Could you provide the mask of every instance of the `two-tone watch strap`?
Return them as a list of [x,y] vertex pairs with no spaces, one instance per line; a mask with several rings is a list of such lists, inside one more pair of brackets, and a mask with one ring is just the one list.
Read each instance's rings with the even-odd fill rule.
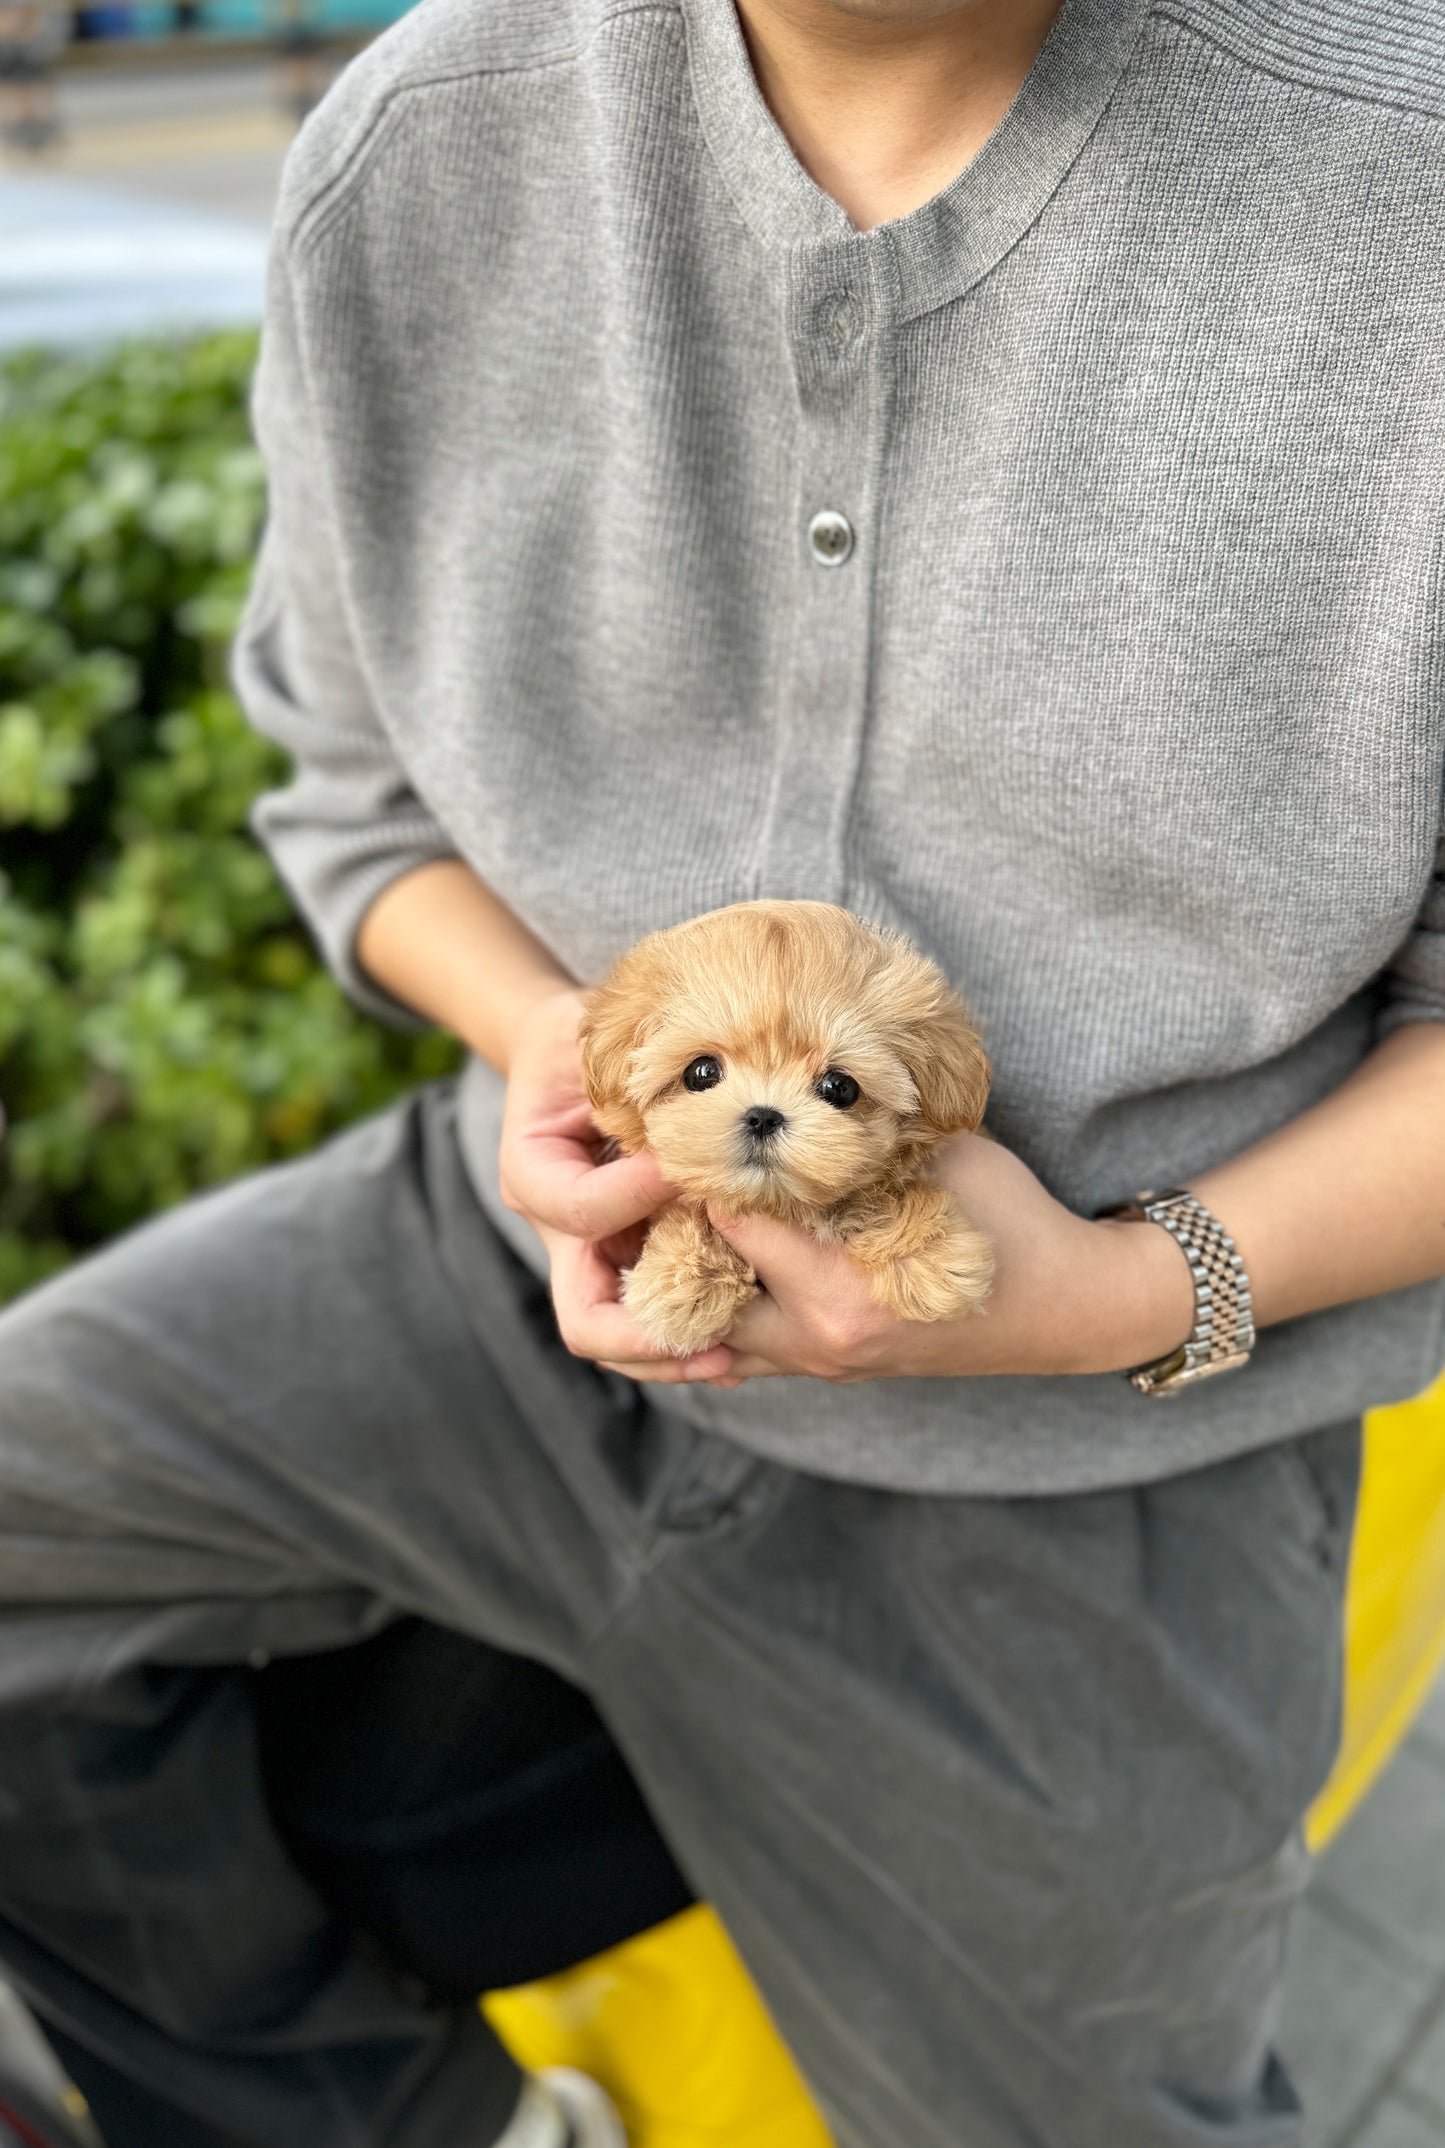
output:
[[1173,1237],[1186,1258],[1194,1288],[1195,1320],[1189,1339],[1169,1357],[1131,1371],[1127,1377],[1142,1394],[1161,1394],[1246,1363],[1256,1340],[1249,1278],[1233,1240],[1215,1216],[1189,1192],[1177,1189],[1159,1193],[1143,1192],[1127,1212],[1159,1225]]

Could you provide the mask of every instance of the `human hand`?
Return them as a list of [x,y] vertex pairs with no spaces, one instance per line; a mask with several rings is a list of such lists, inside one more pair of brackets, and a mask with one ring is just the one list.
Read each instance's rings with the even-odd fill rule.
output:
[[1021,1160],[993,1141],[961,1134],[938,1153],[938,1174],[994,1248],[995,1280],[983,1312],[932,1323],[903,1321],[876,1304],[865,1271],[838,1245],[821,1245],[807,1232],[758,1216],[733,1218],[709,1211],[713,1223],[753,1267],[765,1289],[739,1315],[726,1339],[735,1361],[709,1384],[732,1388],[749,1378],[799,1373],[838,1383],[889,1377],[1117,1371],[1162,1355],[1189,1333],[1194,1316],[1189,1271],[1165,1232],[1131,1222],[1083,1219],[1055,1200]]
[[548,1252],[552,1295],[560,1334],[569,1350],[639,1381],[670,1382],[705,1379],[728,1371],[733,1353],[721,1344],[686,1359],[672,1358],[648,1342],[620,1302],[620,1270],[631,1264],[641,1247],[646,1219],[675,1195],[650,1153],[598,1163],[599,1140],[586,1095],[578,1031],[585,1005],[583,993],[569,987],[533,1004],[512,1041],[500,1155],[501,1192],[508,1206],[534,1226]]

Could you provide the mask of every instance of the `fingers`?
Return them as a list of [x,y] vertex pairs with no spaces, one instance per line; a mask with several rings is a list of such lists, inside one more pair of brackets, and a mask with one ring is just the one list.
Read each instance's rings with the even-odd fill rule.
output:
[[[686,1361],[675,1360],[605,1363],[603,1369],[618,1372],[633,1380],[649,1384],[692,1384],[703,1382],[714,1389],[733,1390],[754,1379],[778,1376],[782,1368],[761,1357],[741,1355],[729,1347],[718,1346]],[[714,1360],[726,1360],[725,1364],[714,1365]]]
[[712,1218],[716,1227],[751,1265],[764,1289],[740,1309],[725,1339],[736,1355],[730,1374],[747,1379],[789,1373],[842,1382],[867,1375],[876,1358],[879,1336],[895,1323],[875,1302],[866,1275],[841,1244],[821,1244],[808,1232],[761,1216]]
[[733,1350],[732,1363],[725,1373],[708,1378],[707,1384],[715,1389],[734,1390],[753,1380],[778,1376],[786,1369],[765,1358]]
[[645,1219],[672,1198],[675,1192],[650,1152],[646,1151],[589,1169],[575,1182],[571,1207],[572,1235],[592,1239],[604,1239]]
[[732,1352],[722,1344],[680,1360],[651,1344],[619,1301],[619,1275],[596,1245],[566,1234],[547,1232],[546,1240],[550,1257],[553,1301],[561,1337],[571,1353],[625,1373],[629,1378],[667,1384],[706,1379],[726,1372],[732,1364]]
[[605,1240],[646,1218],[673,1197],[674,1191],[648,1151],[597,1166],[580,1141],[551,1135],[525,1144],[523,1156],[513,1159],[512,1184],[514,1203],[535,1222],[578,1239]]
[[525,1025],[516,1049],[508,1085],[499,1160],[502,1195],[508,1206],[537,1226],[588,1239],[607,1239],[642,1220],[675,1196],[652,1156],[644,1154],[598,1165],[596,1151],[598,1134],[588,1100],[577,1028],[584,1002],[579,992],[561,990],[540,1003],[533,1026]]
[[767,1363],[770,1368],[787,1361],[793,1325],[782,1306],[770,1295],[759,1293],[739,1309],[728,1332],[727,1341],[736,1356]]
[[699,1358],[683,1361],[676,1360],[598,1361],[602,1369],[618,1373],[640,1384],[692,1384],[705,1383],[712,1386],[739,1386],[740,1380],[723,1376],[722,1369],[729,1357],[726,1351],[714,1350]]
[[841,1275],[852,1277],[852,1265],[842,1247],[823,1245],[803,1229],[760,1215],[733,1217],[708,1207],[709,1222],[746,1259],[772,1297],[783,1301],[812,1299],[830,1293]]

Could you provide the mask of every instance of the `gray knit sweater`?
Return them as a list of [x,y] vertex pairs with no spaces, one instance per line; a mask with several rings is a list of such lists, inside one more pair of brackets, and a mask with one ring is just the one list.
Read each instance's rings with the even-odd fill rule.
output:
[[[752,895],[827,897],[905,930],[945,965],[984,1025],[997,1068],[991,1126],[1081,1212],[1196,1173],[1289,1118],[1342,1080],[1386,1023],[1445,1017],[1445,870],[1438,861],[1445,715],[1445,0],[1069,0],[1012,109],[973,165],[913,215],[862,235],[801,170],[758,95],[730,0],[427,0],[351,67],[302,136],[288,167],[256,406],[273,507],[236,673],[251,718],[295,755],[295,781],[263,802],[256,823],[340,975],[363,1003],[395,1015],[357,972],[352,941],[365,908],[393,877],[443,854],[464,856],[583,981],[646,930]],[[1445,1288],[1430,1285],[1271,1330],[1249,1369],[1163,1405],[1136,1397],[1118,1376],[658,1390],[662,1403],[805,1470],[915,1490],[1012,1493],[1095,1487],[1178,1471],[1421,1387],[1441,1363]],[[478,1066],[463,1089],[466,1151],[496,1220],[535,1255],[494,1192],[498,1082]],[[840,565],[814,556],[807,526],[825,508],[847,516],[856,542]]]

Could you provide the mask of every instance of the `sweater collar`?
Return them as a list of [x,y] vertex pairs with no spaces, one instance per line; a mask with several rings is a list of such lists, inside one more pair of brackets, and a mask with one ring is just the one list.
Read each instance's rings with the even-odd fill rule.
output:
[[943,190],[908,215],[860,234],[843,211],[805,172],[765,103],[752,69],[734,0],[682,0],[694,93],[707,143],[742,214],[758,238],[769,248],[814,256],[813,266],[825,274],[863,274],[877,287],[881,275],[896,290],[899,319],[913,318],[963,294],[996,265],[1037,218],[1066,175],[1104,111],[1131,58],[1152,0],[1066,0],[1014,101],[979,153]]

